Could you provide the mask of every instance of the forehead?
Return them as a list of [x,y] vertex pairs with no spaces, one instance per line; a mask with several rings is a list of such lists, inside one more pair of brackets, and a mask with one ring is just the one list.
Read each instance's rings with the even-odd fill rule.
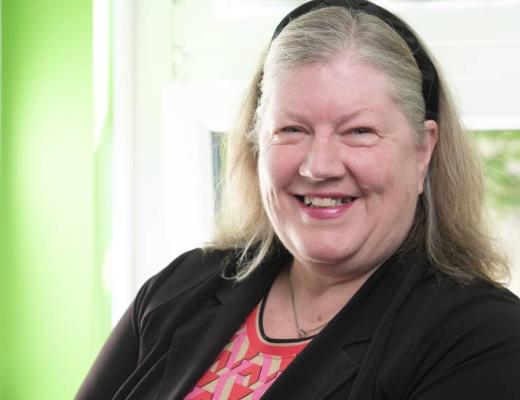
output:
[[351,53],[345,53],[329,61],[318,64],[303,66],[286,75],[283,79],[273,81],[269,90],[268,100],[270,112],[275,114],[296,112],[315,113],[322,115],[336,115],[346,113],[356,113],[362,110],[378,113],[390,111],[396,111],[396,105],[391,95],[391,86],[389,78],[383,73]]

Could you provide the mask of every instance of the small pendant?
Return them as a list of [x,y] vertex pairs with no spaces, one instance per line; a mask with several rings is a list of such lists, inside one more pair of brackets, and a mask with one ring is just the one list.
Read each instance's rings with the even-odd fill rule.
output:
[[308,336],[307,332],[300,328],[298,331],[298,337],[300,338],[304,338]]

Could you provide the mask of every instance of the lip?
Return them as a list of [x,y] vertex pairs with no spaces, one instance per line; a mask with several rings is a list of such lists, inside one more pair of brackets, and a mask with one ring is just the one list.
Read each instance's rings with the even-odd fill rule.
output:
[[345,214],[349,208],[351,208],[356,201],[357,201],[357,197],[342,194],[334,193],[309,193],[300,196],[318,197],[321,198],[335,198],[354,197],[354,200],[349,203],[343,204],[337,206],[331,207],[325,207],[321,208],[317,207],[311,207],[306,205],[302,202],[296,198],[294,199],[298,205],[299,209],[307,216],[313,219],[322,220],[329,220],[338,218]]

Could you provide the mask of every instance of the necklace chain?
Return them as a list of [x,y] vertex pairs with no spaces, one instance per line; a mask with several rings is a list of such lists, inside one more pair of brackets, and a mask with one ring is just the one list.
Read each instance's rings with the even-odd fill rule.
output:
[[306,338],[315,332],[316,332],[322,328],[327,325],[330,320],[328,320],[316,327],[305,330],[301,328],[298,319],[295,301],[294,289],[292,283],[289,271],[287,273],[289,285],[291,301],[293,315],[297,331],[298,338]]

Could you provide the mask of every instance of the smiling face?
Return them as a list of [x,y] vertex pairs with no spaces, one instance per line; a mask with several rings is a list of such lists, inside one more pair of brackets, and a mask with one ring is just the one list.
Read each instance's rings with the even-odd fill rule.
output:
[[420,141],[407,119],[390,95],[390,83],[385,75],[369,65],[361,63],[352,53],[347,53],[327,64],[302,67],[270,91],[259,127],[259,149],[258,170],[262,200],[267,214],[277,235],[299,263],[319,273],[332,277],[358,276],[372,270],[392,254],[404,240],[412,225],[418,196],[423,191],[423,182],[436,137],[436,122],[426,121],[424,140]]

